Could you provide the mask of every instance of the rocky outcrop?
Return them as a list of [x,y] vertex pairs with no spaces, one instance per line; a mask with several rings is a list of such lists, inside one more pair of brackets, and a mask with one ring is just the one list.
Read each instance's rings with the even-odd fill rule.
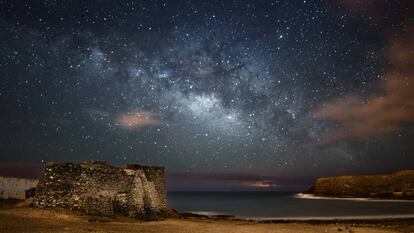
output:
[[36,189],[33,204],[36,207],[44,208],[49,207],[61,207],[81,211],[87,214],[105,216],[122,215],[144,219],[156,219],[163,218],[167,207],[166,200],[166,194],[164,172],[164,168],[160,167],[133,165],[128,165],[122,168],[111,166],[104,162],[96,161],[88,161],[82,164],[72,163],[49,163],[45,166],[43,174]]
[[388,175],[360,176],[343,176],[319,178],[310,189],[308,192],[319,196],[352,197],[382,198],[403,199],[414,199],[414,170],[407,170]]

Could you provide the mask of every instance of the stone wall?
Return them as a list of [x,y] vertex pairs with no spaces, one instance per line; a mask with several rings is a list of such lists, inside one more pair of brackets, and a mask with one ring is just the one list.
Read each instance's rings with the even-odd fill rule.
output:
[[33,190],[36,186],[39,180],[8,177],[1,177],[0,175],[0,198],[6,199],[10,198],[17,199],[25,199],[28,192],[28,191]]
[[72,163],[49,163],[46,165],[42,176],[37,187],[33,203],[37,207],[43,208],[48,207],[61,207],[84,212],[88,214],[105,216],[122,215],[144,219],[155,219],[162,218],[165,213],[167,207],[165,186],[164,167],[158,167],[134,165],[128,165],[123,168],[115,167],[99,161],[88,161],[82,164]]

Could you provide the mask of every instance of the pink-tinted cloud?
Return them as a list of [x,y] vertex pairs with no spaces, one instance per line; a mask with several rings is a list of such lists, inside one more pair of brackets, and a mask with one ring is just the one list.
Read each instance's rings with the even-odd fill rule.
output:
[[244,185],[248,187],[261,189],[265,189],[275,187],[277,186],[274,182],[273,180],[264,180],[260,181],[251,181],[243,182],[243,186]]
[[170,183],[177,183],[177,181],[183,181],[188,182],[191,184],[198,184],[198,185],[206,183],[225,183],[235,185],[239,187],[252,188],[272,188],[294,184],[308,184],[314,181],[314,177],[291,177],[271,176],[255,174],[237,173],[209,173],[187,172],[174,172],[168,174],[167,178]]
[[408,33],[406,40],[393,40],[390,47],[389,56],[390,63],[393,68],[377,86],[377,89],[372,91],[371,96],[366,100],[356,95],[351,95],[326,103],[314,111],[312,114],[316,119],[328,119],[338,123],[338,127],[326,135],[324,141],[328,142],[351,138],[362,140],[374,137],[387,135],[395,133],[400,130],[402,125],[410,124],[414,124],[414,33]]
[[406,123],[414,123],[414,86],[412,80],[401,77],[395,77],[391,76],[381,84],[384,94],[373,95],[367,102],[356,96],[349,96],[342,99],[339,99],[327,104],[314,112],[315,118],[323,118],[333,120],[339,124],[338,128],[329,133],[326,138],[328,141],[332,141],[349,138],[363,139],[367,139],[374,136],[385,135],[396,132],[400,129],[401,124]]
[[127,129],[135,129],[140,128],[146,126],[154,126],[162,124],[162,122],[158,115],[150,112],[146,112],[145,111],[141,112],[131,112],[123,114],[121,114],[116,117],[116,121],[118,125],[122,128]]

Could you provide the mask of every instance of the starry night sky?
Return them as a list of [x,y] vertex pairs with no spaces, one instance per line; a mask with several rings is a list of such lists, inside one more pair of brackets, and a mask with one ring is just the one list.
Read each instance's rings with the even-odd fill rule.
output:
[[115,165],[131,163],[166,165],[171,185],[178,189],[189,189],[201,186],[213,188],[271,188],[308,184],[317,176],[348,174],[372,174],[414,168],[414,2],[409,0],[273,1],[258,0],[206,1],[82,1],[0,1],[0,133],[0,162],[41,164],[50,161],[106,160]]

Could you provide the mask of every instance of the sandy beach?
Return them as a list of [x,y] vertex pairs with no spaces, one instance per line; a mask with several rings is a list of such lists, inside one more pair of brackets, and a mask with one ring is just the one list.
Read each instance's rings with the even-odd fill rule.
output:
[[414,232],[414,220],[409,220],[364,223],[356,221],[338,222],[301,222],[279,223],[263,223],[256,221],[226,220],[218,220],[195,218],[188,219],[172,218],[161,221],[146,222],[138,221],[127,218],[102,218],[78,215],[68,211],[54,210],[44,210],[27,207],[14,208],[8,207],[0,209],[0,232],[9,233],[40,232],[44,233],[53,232],[77,233],[90,232],[160,232],[179,233],[192,232],[232,232],[236,233],[249,232],[254,232],[263,233],[268,232],[281,233],[306,232],[311,233],[330,232],[375,233],[408,232]]

